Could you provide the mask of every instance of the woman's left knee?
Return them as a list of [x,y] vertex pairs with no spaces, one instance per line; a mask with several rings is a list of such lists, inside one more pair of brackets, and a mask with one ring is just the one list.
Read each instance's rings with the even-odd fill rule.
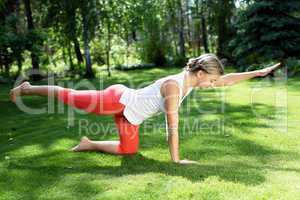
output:
[[119,149],[119,153],[123,155],[129,155],[138,153],[138,146],[130,146],[132,147],[127,148],[129,147],[125,148],[127,147],[123,148],[125,147],[120,147]]

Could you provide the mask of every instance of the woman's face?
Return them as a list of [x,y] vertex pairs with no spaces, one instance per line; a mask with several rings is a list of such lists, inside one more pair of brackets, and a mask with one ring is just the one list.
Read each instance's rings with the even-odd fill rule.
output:
[[220,78],[220,75],[209,74],[201,70],[199,71],[198,71],[196,75],[197,77],[198,82],[197,85],[198,88],[212,88],[214,87],[214,83]]

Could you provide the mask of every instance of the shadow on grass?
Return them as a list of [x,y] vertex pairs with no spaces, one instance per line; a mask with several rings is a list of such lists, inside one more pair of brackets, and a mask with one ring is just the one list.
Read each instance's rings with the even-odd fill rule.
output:
[[[47,148],[60,139],[67,138],[75,141],[79,140],[81,136],[86,135],[95,140],[106,140],[117,137],[116,129],[113,121],[110,116],[98,116],[93,114],[83,115],[77,115],[75,121],[75,126],[67,128],[67,114],[52,114],[30,115],[26,114],[14,107],[9,105],[4,107],[3,119],[5,115],[7,119],[14,119],[7,123],[4,127],[0,127],[2,131],[0,135],[2,147],[0,147],[0,155],[4,151],[12,151],[23,147],[24,146],[37,144]],[[256,120],[251,107],[247,105],[236,105],[227,103],[223,103],[226,109],[226,115],[221,113],[215,113],[215,119],[202,119],[203,115],[197,112],[195,108],[191,108],[195,110],[185,114],[184,122],[180,124],[182,129],[187,126],[182,138],[184,140],[189,139],[194,140],[197,136],[201,140],[205,139],[204,145],[214,141],[221,140],[220,146],[230,139],[223,136],[230,133],[227,128],[235,128],[246,134],[251,134],[253,128],[267,128],[271,127],[267,123],[260,120]],[[149,148],[165,147],[165,121],[162,115],[159,117],[149,119],[150,123],[149,128],[142,125],[140,131],[142,148],[146,149]],[[86,133],[79,134],[79,119],[83,119],[88,120],[90,124],[97,123],[101,125],[105,125],[106,132],[93,135]],[[217,119],[223,120],[225,133],[218,129],[214,134],[208,129],[202,129],[198,126],[195,126],[195,122],[201,125],[214,125]],[[275,108],[269,105],[259,104],[261,115],[272,120],[271,113],[274,113]],[[243,143],[248,141],[239,141],[241,142],[226,143],[232,147],[241,147],[246,148],[251,145],[251,141],[243,146]],[[30,100],[31,104],[40,104],[47,101],[42,101]],[[14,139],[14,146],[7,146],[9,142],[10,137]],[[218,104],[221,102],[211,102],[209,104]],[[255,146],[251,146],[251,150],[255,150]],[[147,145],[147,143],[152,144],[154,145]]]
[[[210,176],[217,176],[224,180],[243,183],[249,185],[257,185],[263,183],[265,180],[264,172],[268,169],[299,172],[299,169],[285,168],[267,166],[269,157],[276,155],[283,155],[292,153],[272,149],[249,140],[242,139],[234,136],[226,137],[223,135],[210,135],[204,131],[199,135],[193,135],[189,138],[182,138],[187,142],[192,142],[197,138],[200,147],[194,148],[182,147],[184,153],[189,158],[195,160],[199,160],[203,157],[217,158],[228,155],[245,156],[251,156],[260,163],[249,165],[242,162],[229,161],[222,165],[210,165],[204,164],[192,166],[181,166],[168,162],[160,161],[138,154],[134,156],[122,157],[120,166],[105,166],[106,163],[95,163],[95,160],[90,158],[91,153],[76,155],[52,150],[48,153],[44,153],[34,156],[29,156],[12,161],[6,166],[7,173],[0,173],[4,180],[8,180],[11,175],[22,185],[27,185],[29,180],[31,180],[31,199],[36,199],[34,192],[39,189],[41,185],[50,184],[54,184],[68,174],[75,174],[86,173],[90,175],[104,174],[110,176],[119,176],[141,174],[154,172],[172,176],[179,176],[194,181],[201,181]],[[76,128],[65,129],[67,115],[47,114],[31,116],[21,112],[13,104],[1,99],[1,119],[8,123],[1,125],[1,145],[0,154],[20,149],[28,145],[39,145],[46,150],[50,145],[55,144],[59,139],[67,138],[76,141],[79,139],[78,130]],[[255,120],[256,116],[253,112],[253,107],[246,105],[237,105],[215,100],[210,100],[199,104],[191,105],[192,112],[185,113],[186,120],[191,124],[197,119],[202,119],[202,113],[197,111],[198,105],[210,110],[218,110],[212,114],[221,117],[225,120],[225,129],[227,126],[234,127],[243,133],[249,134],[253,133],[253,128],[269,128],[268,124],[260,120]],[[168,148],[161,135],[155,136],[150,135],[143,138],[148,141],[141,141],[142,146],[141,150],[151,148]],[[273,120],[273,114],[276,108],[272,106],[263,104],[255,104],[254,106],[262,118]],[[138,73],[135,76],[140,78],[137,82],[150,81],[156,79],[156,73],[150,73],[150,75],[141,77]],[[86,190],[93,192],[88,183],[82,183],[90,180],[74,181],[74,188],[77,185],[83,185]],[[36,105],[45,104],[46,100],[36,99],[29,99],[31,105]],[[10,146],[4,146],[8,145],[9,133],[11,133],[15,140],[14,145]],[[96,121],[98,116],[84,115],[79,118],[83,118]],[[223,105],[227,116],[222,116],[219,105]],[[112,122],[106,118],[101,117],[101,122],[106,124]],[[13,175],[14,170],[24,172],[22,175]],[[157,123],[163,122],[162,118],[151,121]],[[202,120],[201,122],[209,123],[214,120]],[[110,138],[112,136],[106,136],[103,140]],[[13,189],[20,192],[19,188]],[[221,149],[211,147],[223,147]],[[121,80],[115,78],[116,82]],[[143,145],[148,143],[154,145]],[[281,159],[287,159],[287,156]],[[49,117],[55,118],[50,120]]]
[[[128,175],[135,175],[149,173],[155,173],[164,174],[170,176],[182,177],[194,182],[197,181],[201,181],[210,176],[217,176],[224,180],[249,185],[258,185],[265,181],[264,174],[264,170],[269,169],[283,171],[289,171],[300,172],[300,169],[275,167],[276,166],[255,165],[251,165],[240,162],[231,162],[221,165],[207,165],[203,164],[197,165],[180,165],[169,162],[160,161],[146,157],[139,153],[131,156],[123,156],[121,159],[121,164],[118,166],[102,166],[106,163],[96,163],[94,160],[90,159],[88,155],[94,153],[88,153],[84,156],[66,156],[60,160],[60,154],[65,154],[59,150],[54,152],[46,153],[39,155],[20,159],[16,162],[10,162],[7,167],[10,170],[15,170],[26,171],[34,177],[29,178],[35,180],[39,178],[35,176],[42,176],[46,172],[50,175],[61,177],[70,174],[79,174],[86,173],[93,177],[100,174],[118,177]],[[51,161],[51,160],[58,158],[58,162]],[[24,181],[24,185],[27,180],[17,180],[20,181]]]
[[[6,141],[11,137],[4,134],[10,132],[12,137],[16,137],[17,140],[21,139],[21,142],[17,146],[9,148],[12,150],[16,148],[21,148],[25,145],[35,144],[41,144],[47,147],[56,141],[56,139],[67,138],[77,140],[81,137],[78,133],[78,127],[66,128],[68,115],[53,114],[29,115],[21,111],[13,104],[7,101],[0,101],[3,106],[1,114],[1,117],[9,121],[6,125],[6,127],[0,127],[3,130],[1,136]],[[252,106],[248,105],[238,105],[232,104],[219,100],[209,99],[209,101],[202,101],[195,97],[191,99],[191,103],[185,102],[181,110],[183,110],[181,119],[185,120],[181,127],[186,125],[192,129],[197,121],[202,124],[210,125],[214,123],[214,120],[202,120],[203,117],[207,115],[214,115],[218,119],[223,120],[225,128],[232,127],[239,130],[243,133],[253,133],[253,128],[269,128],[270,126],[264,121],[258,120],[261,118],[270,120],[274,120],[275,107],[269,105],[256,103]],[[157,137],[151,133],[158,132],[157,127],[158,123],[160,126],[159,134],[165,134],[165,121],[163,116],[156,118],[152,118],[148,120],[152,125],[152,131],[141,126],[141,135],[145,134],[152,137],[147,137],[147,140],[154,140],[154,144],[162,144],[157,140],[161,140],[161,135]],[[101,121],[102,124],[113,126],[113,121],[106,117],[94,115],[80,115],[75,123],[78,124],[78,119],[85,119],[94,122]],[[34,107],[38,105],[47,106],[47,100],[40,98],[31,97],[26,99],[28,104]],[[200,130],[200,136],[212,134],[207,130]],[[96,135],[92,138],[104,140],[108,138],[101,135]],[[196,126],[195,130],[188,130],[199,132]],[[212,113],[205,113],[208,111],[216,111]],[[199,110],[199,108],[205,108],[205,110]],[[205,94],[212,92],[210,91],[206,91]],[[222,106],[225,111],[221,112]],[[104,133],[108,135],[112,133]],[[191,108],[188,110],[188,105]],[[253,111],[257,113],[255,115]],[[100,136],[102,138],[96,138]],[[152,145],[148,146],[152,148]],[[146,144],[144,147],[147,148]],[[194,100],[199,100],[198,102]]]

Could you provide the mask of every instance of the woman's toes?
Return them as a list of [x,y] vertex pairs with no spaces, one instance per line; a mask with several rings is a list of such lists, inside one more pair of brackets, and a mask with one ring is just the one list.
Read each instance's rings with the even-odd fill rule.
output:
[[22,90],[29,88],[31,86],[29,82],[27,81],[24,82],[18,86],[10,90],[9,97],[10,95],[10,100],[15,103],[16,101],[17,96],[20,96],[22,94]]
[[70,151],[77,152],[79,148],[79,145],[76,145],[76,146],[70,149]]
[[22,89],[25,89],[30,87],[32,85],[27,81],[24,82],[20,85]]
[[91,149],[89,148],[90,146],[90,140],[86,137],[82,137],[80,143],[76,146],[71,149],[72,151],[76,152],[81,151],[85,151]]

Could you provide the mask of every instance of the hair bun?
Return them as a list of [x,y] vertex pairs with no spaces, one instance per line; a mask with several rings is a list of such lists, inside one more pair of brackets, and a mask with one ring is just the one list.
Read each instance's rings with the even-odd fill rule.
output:
[[187,63],[185,68],[188,70],[192,70],[195,66],[196,68],[197,59],[196,58],[192,58],[188,60],[188,63]]
[[196,72],[200,70],[202,70],[210,74],[224,74],[224,69],[223,65],[227,62],[227,59],[222,59],[222,61],[219,60],[216,55],[212,54],[204,54],[196,58],[193,58],[189,59],[184,69],[190,72]]
[[228,59],[224,58],[223,57],[220,61],[223,66],[226,66],[227,62],[228,64]]

